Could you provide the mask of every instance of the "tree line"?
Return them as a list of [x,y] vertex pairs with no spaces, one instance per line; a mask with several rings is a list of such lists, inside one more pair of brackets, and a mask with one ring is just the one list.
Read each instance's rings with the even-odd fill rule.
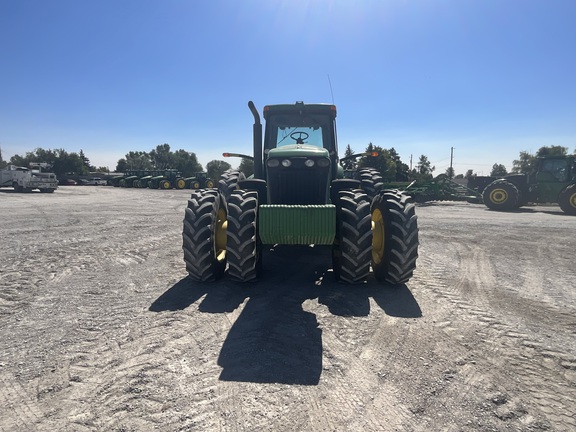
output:
[[[427,156],[421,154],[413,168],[403,162],[394,147],[388,149],[369,143],[361,157],[357,158],[347,158],[355,155],[350,145],[346,146],[342,164],[345,170],[354,170],[367,167],[377,169],[386,181],[398,181],[427,180],[432,179],[435,168]],[[204,170],[195,153],[180,149],[172,152],[169,144],[164,143],[149,151],[130,151],[122,158],[118,160],[114,171],[120,173],[129,170],[160,170],[170,168],[180,171],[184,177],[190,177]],[[38,148],[32,152],[12,156],[8,162],[4,161],[0,150],[0,169],[9,164],[28,167],[31,162],[45,162],[52,165],[52,171],[59,177],[70,175],[87,175],[91,172],[109,172],[109,167],[94,167],[81,149],[79,153],[58,149],[54,150]],[[525,174],[531,172],[535,165],[536,158],[543,156],[568,156],[568,146],[542,146],[535,154],[525,151],[521,151],[518,158],[512,162],[511,173]],[[211,160],[206,166],[205,170],[209,178],[218,179],[223,172],[232,167],[229,163],[221,160]],[[494,163],[490,176],[500,177],[509,174],[504,164]],[[248,176],[253,173],[253,160],[242,159],[238,168]],[[464,174],[455,175],[453,168],[449,167],[444,174],[452,178],[467,178],[477,175],[470,169]]]

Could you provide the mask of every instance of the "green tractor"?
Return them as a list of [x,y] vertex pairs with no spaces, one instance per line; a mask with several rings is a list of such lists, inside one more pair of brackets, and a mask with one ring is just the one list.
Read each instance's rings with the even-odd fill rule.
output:
[[336,109],[334,105],[296,103],[266,106],[263,111],[266,124],[263,142],[259,112],[250,101],[249,107],[254,117],[253,156],[231,153],[223,155],[247,158],[254,160],[254,175],[247,179],[239,170],[229,170],[223,174],[216,189],[201,189],[193,192],[188,202],[183,221],[183,243],[184,259],[189,276],[196,281],[212,281],[223,275],[226,269],[229,276],[237,281],[250,281],[258,278],[262,268],[261,261],[263,245],[324,245],[331,248],[334,274],[338,280],[353,284],[363,282],[372,270],[377,280],[390,284],[405,283],[410,279],[416,266],[418,251],[418,230],[414,204],[410,197],[395,190],[380,190],[381,179],[374,170],[362,171],[363,179],[346,179],[337,154],[336,127]]
[[183,187],[178,187],[181,189],[186,188],[190,189],[213,188],[215,187],[215,183],[212,179],[208,178],[206,172],[199,172],[194,174],[194,176],[183,179],[184,181]]
[[534,171],[529,174],[510,175],[503,178],[496,178],[484,188],[482,194],[485,205],[492,210],[508,211],[516,209],[529,203],[557,203],[565,214],[576,215],[576,155],[568,156],[550,156],[537,158]]
[[133,182],[133,187],[136,188],[147,188],[149,180],[154,176],[150,171],[143,176]]
[[134,186],[134,182],[138,180],[139,179],[139,175],[130,175],[132,176],[127,176],[120,180],[120,186],[126,188],[131,188]]
[[148,187],[151,189],[170,189],[177,188],[177,186],[182,177],[181,173],[174,169],[169,169],[164,171],[158,175],[151,177],[148,181]]

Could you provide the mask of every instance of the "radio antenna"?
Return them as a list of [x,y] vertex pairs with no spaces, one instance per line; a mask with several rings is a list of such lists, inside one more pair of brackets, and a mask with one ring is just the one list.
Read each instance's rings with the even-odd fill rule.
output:
[[333,106],[335,104],[334,100],[334,96],[331,82],[329,74],[326,76],[328,76],[328,80],[331,93],[332,98],[332,102]]

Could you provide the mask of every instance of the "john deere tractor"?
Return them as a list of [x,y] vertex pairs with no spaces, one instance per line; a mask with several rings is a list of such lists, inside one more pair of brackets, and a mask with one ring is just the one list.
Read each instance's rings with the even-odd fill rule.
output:
[[179,181],[182,179],[181,173],[174,169],[167,169],[157,175],[152,177],[148,181],[148,188],[153,189],[169,189],[178,188]]
[[355,178],[345,178],[337,153],[336,128],[336,109],[334,105],[297,103],[265,106],[263,114],[266,121],[264,140],[259,114],[253,103],[248,103],[254,118],[252,156],[228,152],[223,155],[253,159],[254,175],[247,179],[239,170],[229,170],[222,175],[217,189],[202,189],[193,192],[185,210],[183,229],[184,260],[190,277],[198,281],[213,281],[226,273],[237,281],[249,281],[259,278],[263,245],[324,245],[331,248],[334,274],[338,280],[353,284],[363,282],[372,270],[377,280],[390,284],[405,283],[410,279],[416,266],[418,243],[418,230],[414,204],[410,197],[395,190],[380,190],[381,178],[374,170],[364,170]]
[[[177,187],[181,189],[186,188],[190,189],[211,188],[215,187],[215,182],[211,179],[207,177],[207,172],[199,172],[194,174],[194,176],[182,179],[179,180]],[[185,183],[180,183],[183,181]]]
[[529,174],[510,175],[500,179],[494,178],[492,182],[485,187],[482,193],[484,202],[487,207],[494,210],[510,211],[530,203],[558,203],[563,212],[570,215],[576,215],[576,155],[568,156],[551,156],[537,158],[534,171]]

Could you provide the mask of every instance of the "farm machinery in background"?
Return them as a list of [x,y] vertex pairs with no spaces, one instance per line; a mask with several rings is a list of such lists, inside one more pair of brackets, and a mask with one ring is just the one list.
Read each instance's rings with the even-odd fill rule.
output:
[[441,174],[430,180],[415,180],[411,182],[388,182],[381,180],[382,184],[378,188],[390,188],[397,189],[410,196],[418,203],[424,203],[432,201],[466,201],[472,203],[482,203],[482,196],[475,190],[466,185],[457,182],[451,179],[445,174]]
[[265,245],[310,245],[331,247],[334,276],[339,280],[351,284],[363,282],[371,271],[379,282],[390,284],[406,283],[415,271],[418,252],[418,229],[414,203],[411,197],[394,189],[381,189],[376,173],[369,169],[359,170],[355,178],[345,178],[337,153],[336,130],[336,109],[334,105],[296,103],[279,105],[269,105],[264,108],[265,127],[264,138],[259,114],[253,103],[248,103],[254,118],[253,133],[253,156],[234,153],[223,154],[251,159],[254,163],[254,175],[247,179],[240,170],[228,170],[220,178],[217,189],[202,189],[192,192],[185,211],[183,225],[183,251],[187,272],[192,279],[203,282],[217,279],[227,272],[230,277],[239,281],[250,281],[258,278],[262,269],[262,251]]
[[215,187],[215,183],[213,179],[208,178],[206,172],[199,172],[194,174],[194,176],[178,180],[179,184],[178,185],[180,189],[192,189],[211,188]]
[[30,163],[30,168],[20,167],[13,165],[9,165],[4,169],[0,169],[0,187],[13,187],[16,192],[31,192],[35,189],[39,189],[43,193],[53,193],[58,187],[58,181],[55,173],[46,172],[42,172],[42,169],[48,169],[52,166],[47,163]]
[[506,176],[501,178],[493,177],[479,177],[470,181],[468,187],[475,188],[477,192],[482,194],[484,204],[492,210],[507,211],[513,210],[528,204],[551,203],[557,203],[565,214],[576,215],[576,155],[550,156],[537,158],[535,168],[530,174],[518,174]]
[[184,178],[178,170],[172,169],[164,170],[135,170],[127,171],[121,175],[109,179],[109,184],[116,187],[131,188],[169,189],[196,189],[205,187],[210,188],[215,186],[215,182],[207,177],[205,172],[196,173],[193,177]]

